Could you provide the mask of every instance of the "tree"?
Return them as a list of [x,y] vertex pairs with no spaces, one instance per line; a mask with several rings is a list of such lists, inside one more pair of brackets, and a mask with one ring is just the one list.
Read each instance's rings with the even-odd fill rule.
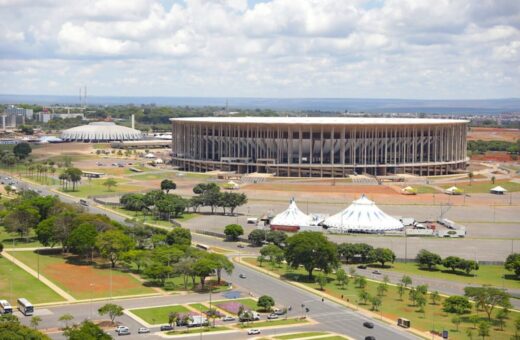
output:
[[478,270],[479,268],[479,266],[477,262],[472,260],[462,260],[459,264],[459,269],[462,269],[468,276],[474,270]]
[[60,316],[59,321],[64,322],[65,326],[64,328],[68,328],[69,327],[68,323],[74,319],[74,316],[72,314],[68,313],[67,313]]
[[396,257],[394,252],[391,249],[387,248],[377,248],[372,250],[369,254],[370,263],[371,262],[376,262],[380,263],[383,268],[387,262],[394,262]]
[[3,243],[1,241],[0,243],[0,253],[3,251],[4,247]]
[[489,336],[490,332],[490,326],[488,322],[484,321],[483,321],[479,323],[478,332],[479,336],[483,337],[481,338],[484,339],[485,339],[485,337]]
[[82,223],[71,232],[69,237],[67,241],[67,245],[71,248],[73,252],[77,254],[82,256],[86,255],[90,251],[92,251],[96,243],[96,239],[98,234],[95,226],[89,223]]
[[502,332],[505,324],[505,321],[508,317],[508,313],[507,309],[500,309],[496,314],[496,319],[500,327],[500,329]]
[[492,176],[491,179],[492,184],[495,184],[496,178],[495,176]]
[[442,265],[447,268],[451,269],[452,272],[455,272],[458,267],[459,269],[461,262],[464,260],[460,258],[455,256],[450,256],[448,257],[447,257],[443,260]]
[[470,187],[472,184],[472,182],[474,177],[474,173],[470,171],[468,174],[468,178],[470,182]]
[[367,284],[367,281],[365,277],[360,275],[357,275],[354,279],[354,284],[359,288],[364,290]]
[[473,335],[474,337],[473,330],[469,328],[465,331],[467,337],[468,337],[469,340],[473,340]]
[[266,239],[267,241],[268,242],[272,243],[279,247],[284,247],[288,237],[286,233],[282,231],[274,230],[272,230],[267,233]]
[[164,286],[166,278],[167,280],[173,272],[173,268],[169,266],[157,261],[153,261],[152,263],[147,265],[143,271],[144,276],[153,280],[158,283],[162,286]]
[[222,271],[224,271],[229,275],[231,275],[234,269],[234,265],[233,264],[225,255],[214,253],[213,253],[208,254],[208,255],[215,265],[215,269],[217,276],[217,284],[219,284],[220,286],[222,275]]
[[339,258],[343,260],[347,263],[351,262],[354,256],[358,254],[358,248],[356,244],[348,243],[342,243],[337,246],[337,249]]
[[113,325],[115,318],[123,315],[123,307],[120,306],[115,304],[108,303],[99,308],[98,311],[99,314],[102,315],[108,314],[110,319]]
[[41,317],[37,316],[33,316],[30,321],[30,325],[35,329],[37,329],[38,326],[42,320]]
[[5,226],[7,231],[11,232],[15,232],[19,233],[21,237],[28,234],[30,229],[36,227],[39,222],[40,218],[39,211],[27,202],[22,202],[17,206],[12,209],[3,219],[4,226]]
[[166,194],[161,190],[153,190],[148,192],[143,196],[143,200],[144,202],[147,207],[154,206],[156,202],[157,202],[164,198]]
[[472,323],[474,329],[475,328],[476,328],[479,321],[480,321],[480,317],[477,315],[473,314],[473,315],[468,316],[468,319],[467,317],[468,322]]
[[81,177],[83,173],[80,169],[71,167],[71,168],[66,169],[64,173],[66,176],[68,182],[69,180],[72,184],[72,191],[75,191],[76,189],[76,184],[81,181]]
[[511,305],[509,300],[510,298],[509,294],[503,290],[493,287],[486,286],[482,287],[464,287],[465,296],[475,301],[475,303],[477,306],[485,311],[488,317],[488,320],[491,320],[491,314],[495,306],[508,307]]
[[18,128],[20,128],[20,131],[26,135],[32,135],[34,134],[34,130],[31,126],[23,125],[22,125]]
[[141,211],[145,208],[147,208],[147,205],[145,204],[144,195],[140,194],[133,193],[129,193],[129,194],[122,195],[120,199],[120,204],[122,204],[124,209],[134,211]]
[[418,293],[415,298],[415,302],[419,309],[418,311],[424,313],[424,306],[427,304],[426,295],[422,293]]
[[122,254],[132,249],[135,243],[131,237],[125,234],[119,230],[109,230],[99,234],[96,239],[96,246],[99,250],[102,257],[108,259],[111,263],[113,269],[120,258]]
[[312,274],[314,269],[321,269],[324,273],[328,274],[332,269],[337,267],[339,261],[338,260],[336,248],[335,244],[331,242],[320,232],[313,232],[305,231],[296,234],[288,238],[285,253],[285,257],[288,264],[293,268],[297,268],[302,264],[307,271],[309,280],[313,280],[313,276]]
[[428,250],[423,249],[421,250],[420,250],[416,258],[416,260],[422,268],[423,267],[427,267],[429,271],[430,270],[434,269],[436,265],[443,263],[441,257],[437,254],[428,251]]
[[200,183],[193,188],[193,192],[200,196],[200,202],[205,206],[210,206],[212,215],[214,213],[214,209],[219,205],[221,196],[220,193],[220,187],[215,183]]
[[22,340],[28,339],[33,340],[51,340],[48,336],[36,330],[21,324],[19,320],[15,315],[11,314],[0,315],[0,339],[11,340],[11,339]]
[[515,340],[518,340],[520,335],[519,336],[520,328],[520,317],[518,317],[515,321],[514,325],[515,335]]
[[328,281],[326,276],[322,274],[316,276],[316,284],[317,282],[320,287],[320,290],[323,291],[324,291],[324,288]]
[[363,243],[357,243],[359,244],[355,244],[356,250],[356,255],[358,255],[361,257],[361,261],[362,263],[366,263],[368,261],[370,253],[371,253],[374,248],[370,245]]
[[383,297],[388,290],[388,286],[383,283],[379,283],[377,287],[377,295],[381,297],[382,295]]
[[398,293],[401,301],[403,300],[403,296],[406,288],[404,284],[401,282],[400,281],[397,285]]
[[464,314],[471,310],[471,304],[467,298],[463,296],[458,296],[454,295],[449,297],[444,300],[443,306],[443,310],[448,313]]
[[431,303],[434,305],[437,305],[437,303],[440,298],[439,293],[438,291],[435,291],[430,294]]
[[193,274],[198,277],[199,277],[201,286],[201,289],[204,289],[205,285],[205,281],[206,277],[210,275],[214,272],[216,268],[216,264],[212,259],[207,256],[203,256],[199,258],[198,258],[193,265]]
[[462,319],[458,316],[454,316],[451,320],[451,322],[456,326],[456,330],[458,333],[459,329],[459,326],[462,321]]
[[161,190],[166,191],[167,195],[168,194],[170,190],[175,190],[176,188],[176,184],[172,181],[168,179],[163,179],[165,180],[161,181],[160,186]]
[[191,245],[191,239],[192,241],[191,233],[190,229],[186,228],[178,227],[174,227],[166,236],[166,242],[168,245],[189,246]]
[[238,241],[238,239],[242,234],[243,236],[244,231],[241,225],[235,224],[230,224],[225,227],[224,232],[228,240],[233,241]]
[[519,278],[520,280],[520,253],[513,253],[508,256],[505,263],[505,268],[506,270],[514,272],[518,280]]
[[187,201],[178,195],[166,194],[159,200],[155,202],[155,211],[159,213],[159,217],[162,219],[169,219],[173,216],[174,218],[179,216],[183,213],[187,206]]
[[267,236],[267,232],[263,230],[257,229],[253,229],[248,236],[248,240],[251,244],[252,245],[257,247],[262,245],[264,241],[266,241]]
[[24,142],[23,142],[16,144],[14,148],[13,149],[13,154],[19,159],[24,159],[32,152],[32,148],[31,147],[28,143]]
[[370,301],[372,306],[372,311],[378,311],[382,303],[382,299],[378,296],[373,296],[375,297],[371,297]]
[[148,251],[139,249],[133,249],[124,253],[121,258],[125,263],[129,266],[134,263],[137,268],[137,272],[141,272],[141,270],[149,261],[150,255]]
[[104,332],[100,327],[88,320],[84,320],[80,325],[76,325],[70,328],[66,329],[63,333],[68,340],[110,340],[113,338]]
[[371,297],[369,293],[364,290],[360,290],[362,291],[359,291],[358,296],[361,302],[361,304],[366,304],[368,300],[370,300]]
[[261,248],[260,253],[264,258],[269,258],[270,263],[274,266],[276,264],[278,264],[282,262],[284,258],[284,251],[280,248],[277,246],[273,244],[269,244]]
[[173,327],[174,323],[175,325],[178,319],[179,321],[179,313],[177,312],[170,312],[168,315],[168,324]]
[[225,207],[229,207],[231,215],[233,215],[236,208],[237,207],[246,204],[248,200],[247,201],[247,196],[243,193],[223,192],[225,193],[220,194],[219,199],[219,203],[218,203],[224,210],[224,215],[225,213]]
[[275,301],[274,300],[271,296],[263,295],[258,299],[257,306],[261,308],[263,311],[270,312],[272,307],[275,305]]
[[116,187],[118,184],[116,180],[112,178],[108,178],[102,183],[103,185],[103,186],[107,187],[108,192],[109,191],[113,191],[111,189],[112,187]]
[[340,284],[342,289],[345,285],[348,284],[348,276],[345,271],[344,269],[340,268],[336,271],[336,279]]

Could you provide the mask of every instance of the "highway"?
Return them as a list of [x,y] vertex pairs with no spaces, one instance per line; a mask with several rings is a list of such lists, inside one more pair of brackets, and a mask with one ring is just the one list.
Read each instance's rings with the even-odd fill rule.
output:
[[[273,297],[278,305],[292,306],[291,316],[302,315],[302,304],[311,311],[306,315],[318,322],[318,325],[286,328],[280,328],[262,331],[262,334],[282,333],[306,329],[331,331],[347,335],[355,339],[364,339],[367,335],[372,335],[379,339],[391,340],[396,339],[416,339],[419,338],[396,327],[377,320],[370,319],[374,324],[374,329],[368,329],[363,326],[363,322],[369,320],[368,318],[343,306],[327,300],[323,301],[320,297],[310,292],[237,263],[232,276],[223,278],[233,283],[234,288],[242,292],[246,296],[250,293],[257,297],[263,295],[269,295]],[[62,325],[58,320],[60,316],[66,313],[70,313],[75,316],[76,322],[89,318],[101,319],[96,310],[107,301],[95,301],[90,303],[74,304],[44,308],[37,313],[42,319],[40,328],[58,327]],[[208,294],[191,294],[189,295],[174,295],[118,300],[111,301],[121,305],[126,309],[133,308],[203,301],[209,300]],[[137,322],[125,315],[118,320],[130,327],[133,335],[125,337],[129,339],[151,338],[151,335],[136,335],[136,330],[140,326]],[[92,213],[100,213],[120,222],[124,223],[124,218],[116,214],[97,207],[90,202],[91,206],[85,207]],[[197,242],[222,246],[223,241],[194,234],[192,239]],[[24,182],[27,188],[38,191],[44,195],[57,195],[45,187]],[[227,334],[226,338],[238,339],[247,338],[246,331]],[[67,196],[59,194],[60,198],[65,202],[73,203],[78,201]],[[221,339],[222,335],[203,334],[204,338]],[[63,339],[61,334],[52,334],[53,339]],[[239,274],[246,274],[246,279],[239,278]],[[22,318],[26,324],[29,318]],[[213,299],[220,298],[215,293]]]

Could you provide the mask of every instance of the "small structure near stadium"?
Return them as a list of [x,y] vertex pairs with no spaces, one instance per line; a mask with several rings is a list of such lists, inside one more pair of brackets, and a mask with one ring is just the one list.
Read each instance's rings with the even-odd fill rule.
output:
[[322,227],[318,224],[323,220],[316,216],[312,215],[308,215],[302,212],[297,206],[293,197],[290,202],[289,207],[284,211],[276,215],[270,222],[270,226],[271,230],[277,230],[288,231],[293,232],[310,230],[315,231],[321,231]]
[[338,213],[325,219],[322,224],[330,233],[346,233],[350,232],[367,233],[381,233],[389,231],[402,230],[405,226],[397,219],[388,215],[378,208],[374,202],[370,200],[363,194],[360,199],[353,201],[349,207]]
[[502,195],[508,191],[504,188],[500,186],[496,186],[496,187],[490,189],[490,193],[500,195]]
[[112,122],[92,122],[92,123],[64,130],[61,135],[61,140],[69,142],[104,142],[119,141],[138,140],[142,139],[143,135],[141,131],[127,127],[118,125]]

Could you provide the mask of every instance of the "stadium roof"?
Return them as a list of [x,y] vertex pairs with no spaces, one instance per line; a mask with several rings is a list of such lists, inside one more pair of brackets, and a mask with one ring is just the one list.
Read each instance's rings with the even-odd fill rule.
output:
[[466,120],[442,119],[407,118],[405,118],[353,117],[194,117],[192,118],[170,118],[171,121],[211,123],[260,124],[296,124],[319,125],[400,125],[420,124],[422,125],[441,124],[466,123],[470,122]]
[[100,142],[113,141],[138,140],[143,138],[141,131],[127,127],[117,125],[112,122],[94,122],[87,125],[80,126],[65,130],[61,133],[61,139],[68,141]]
[[338,213],[325,219],[322,224],[330,228],[339,231],[345,232],[349,231],[354,232],[359,232],[374,233],[392,230],[398,230],[403,228],[403,224],[398,220],[388,215],[378,208],[373,201],[372,201],[363,195],[360,199],[353,201],[349,207]]

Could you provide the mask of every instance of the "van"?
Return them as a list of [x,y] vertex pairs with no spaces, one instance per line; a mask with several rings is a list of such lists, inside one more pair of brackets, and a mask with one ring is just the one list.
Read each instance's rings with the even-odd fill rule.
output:
[[411,323],[410,322],[408,319],[403,318],[399,318],[397,324],[399,326],[405,328],[410,328]]

